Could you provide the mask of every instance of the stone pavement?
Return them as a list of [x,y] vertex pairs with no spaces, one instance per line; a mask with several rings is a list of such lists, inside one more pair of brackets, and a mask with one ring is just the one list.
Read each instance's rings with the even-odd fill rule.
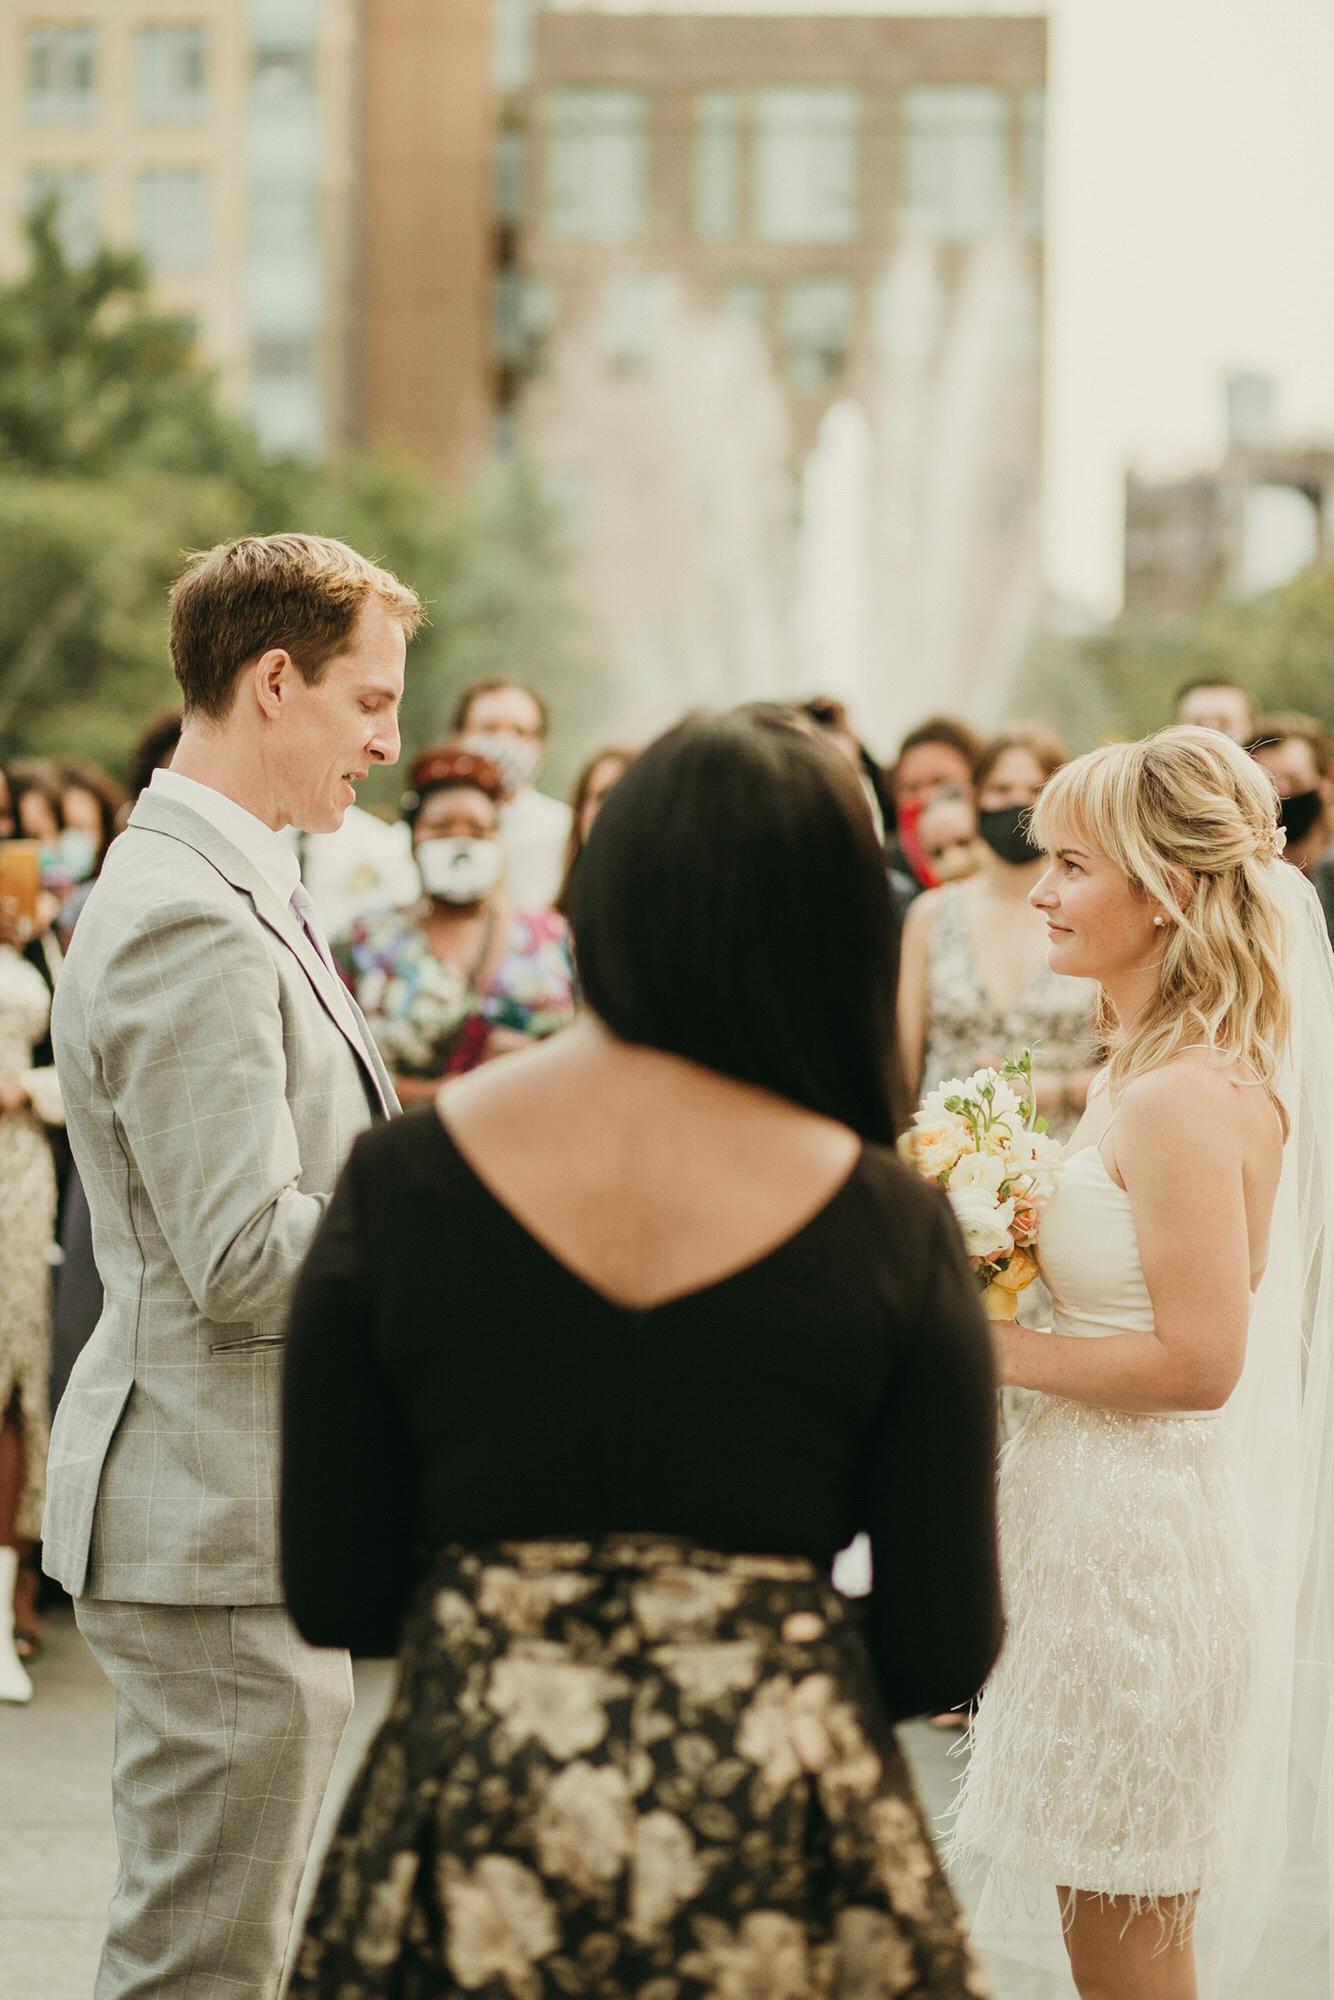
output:
[[[113,1743],[110,1693],[83,1645],[67,1610],[46,1617],[44,1654],[35,1670],[36,1698],[26,1709],[0,1704],[0,2000],[90,2000],[102,1931],[103,1914],[116,1869],[107,1784]],[[357,1668],[357,1709],[340,1755],[325,1819],[328,1823],[388,1699],[391,1668],[378,1663]],[[1065,1971],[1047,1972],[1009,1956],[984,1955],[995,2000],[1072,2000],[1074,1990]],[[933,1813],[941,1811],[952,1792],[957,1767],[946,1763],[951,1737],[920,1724],[905,1732],[926,1803]],[[960,1888],[969,1903],[976,1885],[966,1882]]]

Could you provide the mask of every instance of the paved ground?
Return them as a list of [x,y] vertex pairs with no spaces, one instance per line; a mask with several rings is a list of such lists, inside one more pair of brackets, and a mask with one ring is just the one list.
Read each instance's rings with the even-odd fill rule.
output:
[[[0,2000],[90,2000],[105,1907],[115,1870],[108,1787],[112,1734],[110,1693],[84,1648],[68,1612],[47,1616],[45,1653],[36,1671],[38,1695],[24,1710],[0,1704]],[[984,1954],[996,2000],[1070,2000],[1074,1990],[1065,1971],[1043,1972],[1037,1945],[1022,1947],[1022,1958]],[[340,1758],[327,1816],[332,1813],[388,1698],[389,1668],[359,1668],[357,1710]],[[908,1732],[919,1779],[931,1811],[941,1810],[953,1790],[956,1766],[946,1765],[949,1738],[924,1726]],[[969,1903],[976,1885],[964,1882],[962,1892]]]

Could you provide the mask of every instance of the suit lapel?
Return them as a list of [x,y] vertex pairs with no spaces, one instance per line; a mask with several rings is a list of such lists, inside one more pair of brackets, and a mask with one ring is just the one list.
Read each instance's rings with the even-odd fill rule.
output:
[[398,1107],[391,1080],[363,1016],[337,974],[326,963],[290,904],[285,904],[261,872],[202,815],[173,799],[158,799],[145,792],[135,806],[128,824],[182,841],[194,849],[238,891],[249,899],[259,919],[297,958],[323,1008],[343,1036],[368,1077],[383,1115],[390,1116]]

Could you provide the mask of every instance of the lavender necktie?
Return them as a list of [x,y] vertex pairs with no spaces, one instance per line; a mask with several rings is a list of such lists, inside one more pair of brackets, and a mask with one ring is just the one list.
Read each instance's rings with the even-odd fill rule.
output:
[[330,952],[320,929],[313,900],[303,884],[299,880],[291,893],[290,904],[312,944],[330,971],[336,973]]

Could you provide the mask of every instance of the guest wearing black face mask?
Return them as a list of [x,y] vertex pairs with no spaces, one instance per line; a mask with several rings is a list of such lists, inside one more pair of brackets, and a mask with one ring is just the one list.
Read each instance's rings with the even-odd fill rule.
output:
[[500,815],[505,782],[491,761],[453,744],[424,750],[411,767],[403,808],[424,893],[418,905],[365,918],[334,946],[335,959],[371,1028],[404,1105],[435,1095],[442,1080],[554,1032],[573,1017],[573,977],[565,920],[551,909],[517,910],[508,901]]
[[1334,740],[1315,718],[1291,711],[1262,718],[1250,747],[1252,755],[1271,775],[1279,792],[1281,820],[1286,836],[1284,859],[1307,875],[1320,896],[1331,938],[1334,942],[1334,766]]
[[921,1093],[1030,1047],[1034,1052],[1038,1107],[1058,1137],[1068,1136],[1082,1111],[1093,1067],[1093,990],[1090,983],[1059,977],[1048,970],[1046,920],[1026,902],[1045,860],[1027,839],[1027,816],[1047,779],[1065,760],[1064,747],[1048,730],[1027,724],[995,737],[982,751],[972,776],[982,846],[979,872],[916,898],[905,920],[900,996],[900,1030],[908,1081]]

